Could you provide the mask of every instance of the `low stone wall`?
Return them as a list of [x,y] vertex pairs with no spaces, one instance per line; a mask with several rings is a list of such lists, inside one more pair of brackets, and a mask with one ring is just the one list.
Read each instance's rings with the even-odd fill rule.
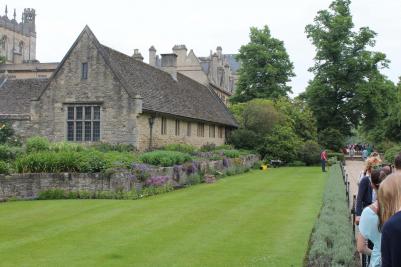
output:
[[[0,175],[0,200],[6,200],[11,198],[24,199],[35,199],[41,191],[45,191],[51,189],[61,189],[67,191],[76,191],[83,190],[91,192],[106,191],[129,191],[141,185],[132,173],[123,171],[111,174],[95,173],[34,173],[24,174]],[[249,168],[253,166],[260,158],[255,155],[249,155],[236,159],[228,159],[225,165],[222,160],[216,161],[206,161],[198,162],[197,171],[206,173],[210,170],[223,171],[231,166],[238,165]],[[177,166],[173,167],[154,167],[149,170],[151,176],[167,176],[173,181],[176,186],[182,185],[186,183],[187,175],[186,169],[182,166]]]

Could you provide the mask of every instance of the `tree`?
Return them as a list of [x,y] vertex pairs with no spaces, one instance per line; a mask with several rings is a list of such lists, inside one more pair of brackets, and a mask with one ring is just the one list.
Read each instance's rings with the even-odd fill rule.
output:
[[331,129],[337,129],[344,136],[351,135],[351,128],[357,128],[362,119],[369,120],[371,115],[369,109],[364,108],[365,104],[361,95],[377,90],[374,82],[381,75],[379,70],[389,65],[384,53],[368,51],[368,47],[374,47],[376,33],[366,27],[361,27],[357,33],[352,30],[354,26],[350,10],[350,0],[336,0],[331,3],[329,10],[320,10],[315,18],[314,23],[306,26],[307,37],[311,39],[316,49],[315,64],[310,70],[316,76],[308,85],[305,96],[316,117],[318,130]]
[[250,32],[250,41],[248,44],[241,46],[237,59],[240,61],[241,65],[239,72],[239,81],[234,95],[231,99],[232,103],[246,102],[255,98],[263,98],[274,99],[279,97],[286,96],[288,92],[291,92],[291,87],[287,85],[291,77],[296,76],[293,72],[293,64],[290,60],[285,48],[283,42],[272,37],[268,26],[264,26],[263,30],[255,27],[251,27]]

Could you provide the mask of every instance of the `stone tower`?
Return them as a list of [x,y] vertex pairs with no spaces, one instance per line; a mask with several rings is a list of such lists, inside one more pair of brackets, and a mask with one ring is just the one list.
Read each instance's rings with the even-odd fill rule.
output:
[[6,5],[4,16],[0,16],[0,55],[5,58],[6,63],[11,64],[18,64],[23,63],[36,62],[36,26],[35,22],[36,14],[34,9],[30,8],[25,8],[22,14],[22,18],[20,22],[17,21],[17,13],[15,9],[14,10],[12,19],[8,18],[8,9]]

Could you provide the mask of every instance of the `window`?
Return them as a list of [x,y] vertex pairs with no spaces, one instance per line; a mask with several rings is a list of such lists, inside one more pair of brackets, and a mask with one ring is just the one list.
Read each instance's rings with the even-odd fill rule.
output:
[[198,137],[204,137],[204,124],[202,123],[198,123],[197,134]]
[[191,122],[188,122],[187,125],[187,136],[191,136]]
[[76,105],[78,106],[67,106],[67,141],[75,141],[79,142],[84,141],[100,141],[100,106]]
[[167,119],[164,117],[162,117],[161,120],[161,133],[162,135],[166,135],[167,133]]
[[224,127],[223,129],[223,127],[219,127],[218,130],[218,136],[219,138],[223,138]]
[[85,80],[88,79],[88,63],[82,63],[82,72],[81,79]]
[[178,136],[180,135],[180,121],[179,120],[175,120],[175,135]]
[[215,126],[213,125],[209,125],[209,137],[211,138],[215,138]]

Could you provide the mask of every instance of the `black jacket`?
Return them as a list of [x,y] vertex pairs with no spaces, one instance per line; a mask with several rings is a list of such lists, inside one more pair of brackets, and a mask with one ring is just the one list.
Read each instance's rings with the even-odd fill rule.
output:
[[358,189],[358,191],[356,203],[356,216],[361,216],[361,214],[364,208],[369,205],[372,204],[372,188],[370,184],[370,181],[369,176],[366,176],[361,179]]

